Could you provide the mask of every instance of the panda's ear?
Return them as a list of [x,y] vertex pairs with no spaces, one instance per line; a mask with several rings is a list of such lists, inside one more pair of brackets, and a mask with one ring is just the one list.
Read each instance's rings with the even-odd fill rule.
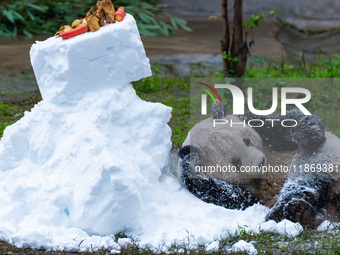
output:
[[185,146],[180,149],[178,154],[181,159],[183,159],[188,155],[192,154],[196,154],[201,157],[203,153],[202,152],[201,150],[194,146],[190,145],[187,145]]
[[212,105],[212,112],[211,117],[214,119],[222,119],[227,117],[227,107],[226,109],[225,105],[220,105],[222,104],[218,101],[216,101],[216,105],[214,102]]
[[180,149],[178,154],[181,159],[184,159],[184,157],[190,154],[190,145],[187,145],[185,146]]

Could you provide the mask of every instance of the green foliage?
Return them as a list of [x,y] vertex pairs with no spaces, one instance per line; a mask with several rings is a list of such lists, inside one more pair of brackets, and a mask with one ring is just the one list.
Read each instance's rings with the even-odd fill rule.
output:
[[48,33],[55,33],[61,25],[71,24],[73,20],[80,17],[84,17],[87,11],[93,4],[93,0],[85,0],[67,1],[63,0],[59,1],[45,0],[47,1],[29,0],[9,0],[0,4],[2,10],[0,14],[0,35],[9,36],[14,36],[18,34],[24,34],[28,36],[31,36],[35,34]]
[[248,21],[243,21],[243,26],[246,30],[247,32],[251,30],[255,27],[257,27],[260,23],[265,17],[268,14],[272,17],[279,12],[278,11],[278,10],[274,8],[275,9],[267,10],[263,10],[262,13],[256,13],[252,14]]
[[238,58],[236,57],[232,57],[228,55],[226,51],[223,51],[222,58],[222,59],[226,59],[228,62],[232,63],[236,63],[238,62]]
[[[91,7],[95,7],[97,0],[77,0],[71,1],[61,0],[57,1],[47,0],[43,1],[35,0],[9,0],[7,1],[0,1],[0,35],[7,36],[14,36],[18,34],[24,34],[28,36],[44,33],[54,33],[58,30],[60,26],[68,24],[71,25],[74,20],[78,18],[83,18]],[[119,0],[113,2],[116,8],[120,6],[124,6],[127,12],[135,16],[141,34],[146,36],[167,35],[173,34],[180,28],[190,30],[186,25],[186,21],[174,16],[170,16],[169,24],[163,21],[158,20],[157,16],[162,10],[160,5],[156,5],[156,0],[145,0],[141,1],[131,0]]]
[[[43,5],[38,6],[35,2],[37,1],[23,1],[21,0],[17,1],[1,2],[0,4],[1,8],[0,17],[0,35],[4,35],[9,36],[13,35],[14,37],[18,32],[23,33],[27,35],[31,35],[33,31],[34,32],[38,32],[37,28],[39,27],[39,16],[43,13],[47,12],[47,6]],[[24,24],[28,24],[28,23],[32,25],[26,27]]]

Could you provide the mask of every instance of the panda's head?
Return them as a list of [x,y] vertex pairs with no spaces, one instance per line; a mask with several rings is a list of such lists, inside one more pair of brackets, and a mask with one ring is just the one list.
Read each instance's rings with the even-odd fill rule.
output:
[[[214,118],[209,118],[202,121],[195,125],[190,131],[188,136],[178,154],[182,160],[190,161],[190,174],[199,177],[210,176],[221,179],[226,179],[230,181],[235,178],[235,182],[240,183],[240,178],[255,178],[259,173],[246,172],[240,173],[240,170],[255,166],[260,167],[266,164],[266,158],[262,150],[262,144],[260,136],[253,129],[246,125],[240,124],[244,122],[236,116],[223,116],[224,124],[219,124],[214,126]],[[225,172],[227,168],[237,172]]]

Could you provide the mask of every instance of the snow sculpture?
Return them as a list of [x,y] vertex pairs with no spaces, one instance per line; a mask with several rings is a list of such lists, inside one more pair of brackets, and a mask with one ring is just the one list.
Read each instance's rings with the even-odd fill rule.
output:
[[171,108],[158,103],[152,103],[141,100],[136,94],[130,82],[152,75],[150,65],[140,38],[135,21],[131,15],[127,15],[123,22],[106,25],[95,33],[89,32],[67,40],[53,37],[43,42],[38,42],[31,47],[31,60],[43,100],[15,124],[6,128],[0,144],[0,224],[15,221],[17,225],[11,232],[23,236],[31,231],[39,231],[55,227],[80,228],[89,234],[106,235],[114,234],[127,228],[133,227],[140,214],[142,203],[140,191],[152,183],[157,182],[162,170],[168,163],[168,157],[171,146],[171,131],[167,124],[171,115]]

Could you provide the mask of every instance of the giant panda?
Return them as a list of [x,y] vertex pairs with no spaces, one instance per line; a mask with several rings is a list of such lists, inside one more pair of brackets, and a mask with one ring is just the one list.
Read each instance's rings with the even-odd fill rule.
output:
[[[270,208],[265,220],[274,220],[278,222],[285,219],[300,223],[304,226],[314,228],[325,219],[340,220],[340,139],[334,135],[325,131],[325,126],[316,114],[306,116],[298,109],[289,110],[285,116],[276,114],[261,116],[250,113],[240,116],[228,115],[225,107],[217,103],[212,105],[212,116],[196,124],[190,131],[179,152],[179,175],[185,186],[196,196],[206,202],[232,209],[244,209],[253,204],[259,202]],[[285,171],[273,172],[264,174],[261,170],[268,166],[276,166],[276,170],[285,165]],[[240,172],[241,169],[249,169],[253,166],[257,166],[258,172]],[[295,119],[295,123],[282,125],[282,121],[288,119]],[[249,120],[253,120],[251,127],[247,124]],[[277,121],[265,121],[269,119]]]

